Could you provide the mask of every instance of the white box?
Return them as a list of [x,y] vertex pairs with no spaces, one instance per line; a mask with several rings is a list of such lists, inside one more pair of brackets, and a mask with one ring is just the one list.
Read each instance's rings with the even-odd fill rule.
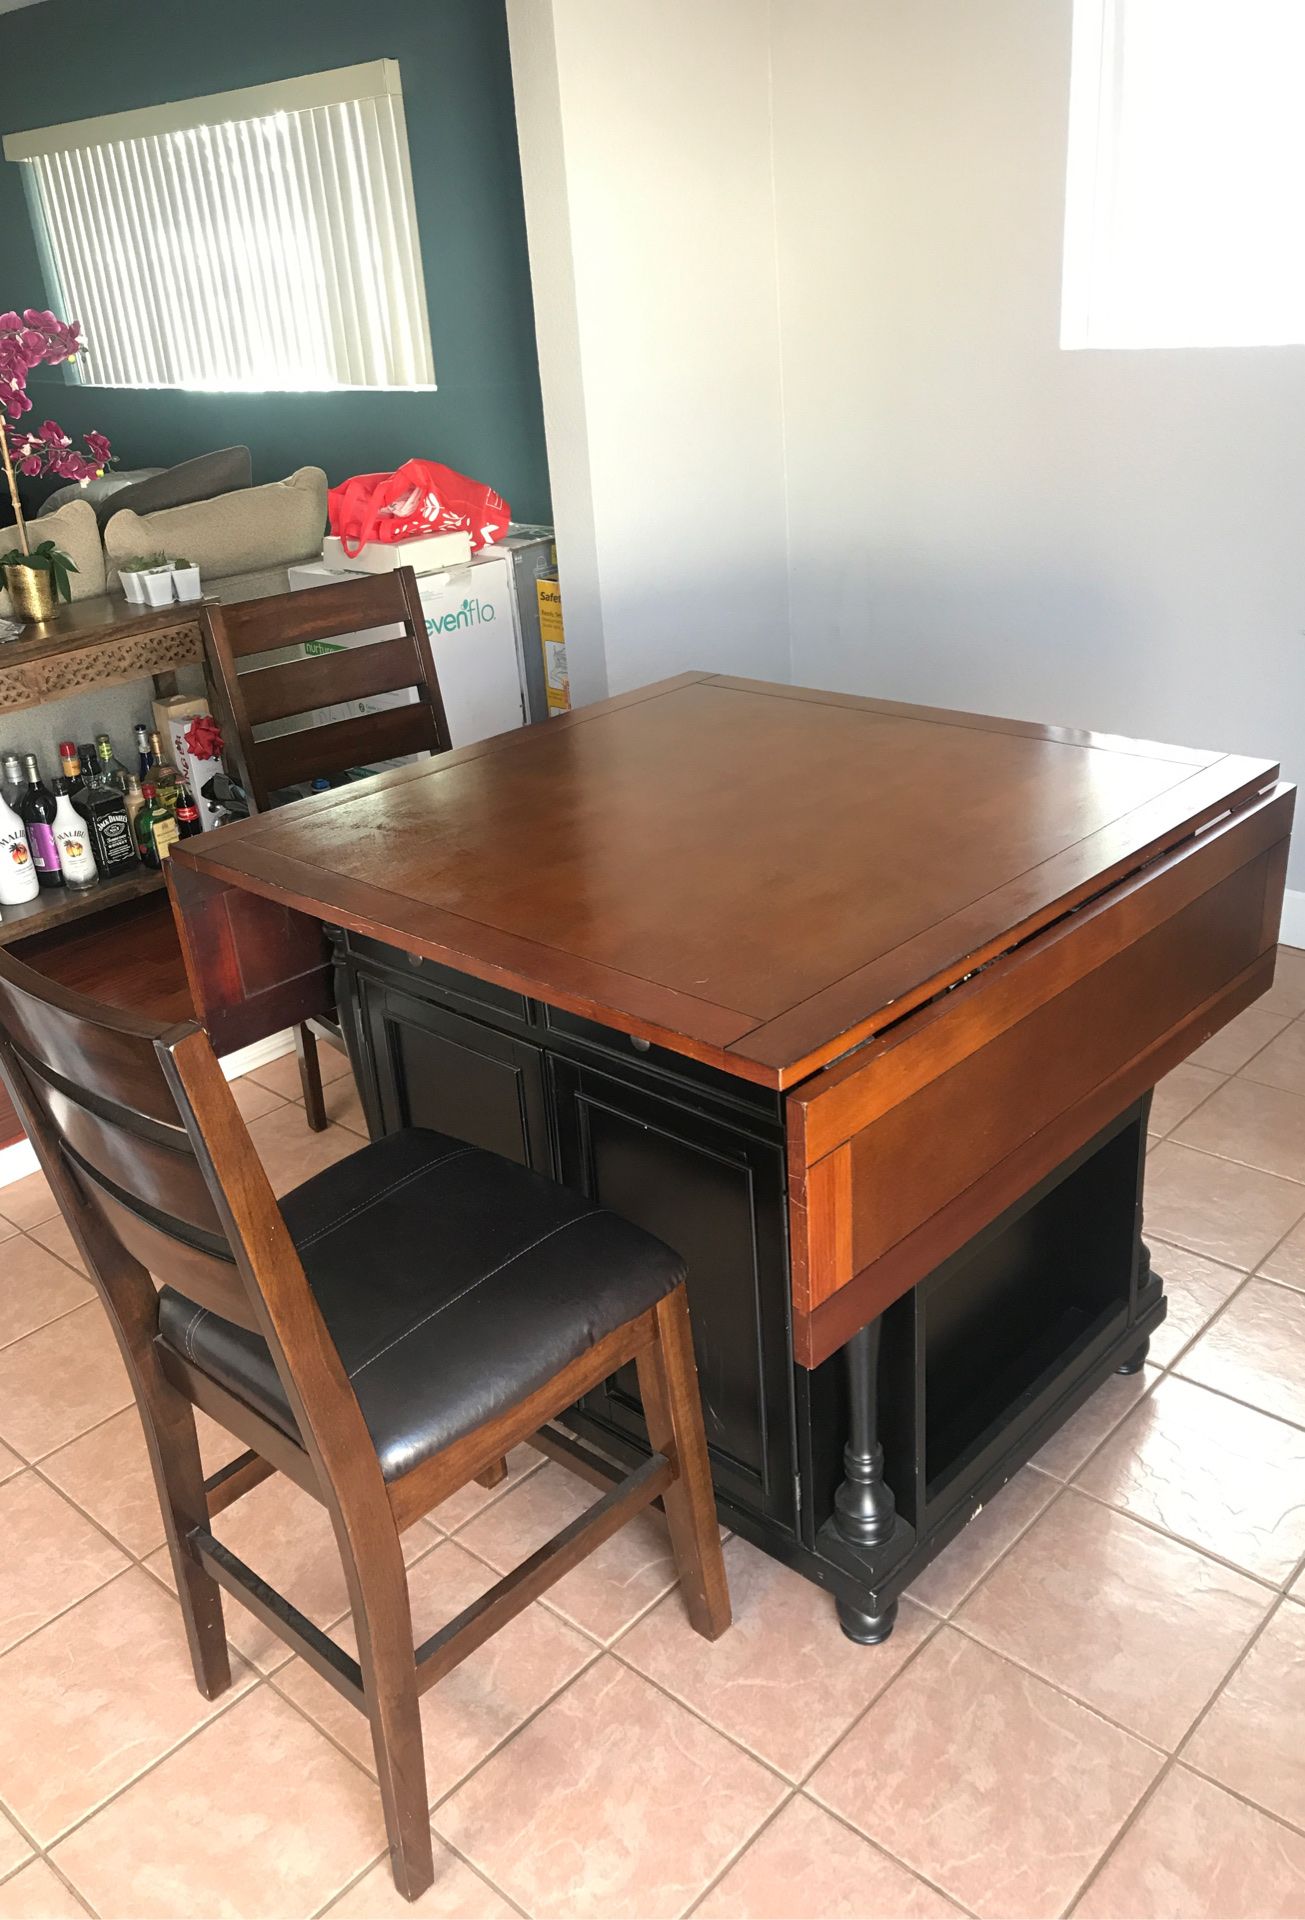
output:
[[[478,557],[465,566],[418,578],[418,589],[454,747],[465,745],[523,725],[524,705],[515,614],[515,598],[510,572],[498,561]],[[289,567],[288,581],[292,591],[334,583],[341,576],[317,561]],[[331,719],[378,711],[416,697],[409,691],[344,704],[328,711]],[[305,642],[314,653],[361,644],[363,634],[335,635],[330,642]],[[368,639],[392,638],[401,628],[372,629]]]
[[467,530],[454,530],[393,544],[367,543],[357,555],[349,555],[338,538],[327,535],[323,543],[322,563],[335,573],[383,574],[408,564],[420,575],[453,566],[468,564],[471,558],[471,536]]

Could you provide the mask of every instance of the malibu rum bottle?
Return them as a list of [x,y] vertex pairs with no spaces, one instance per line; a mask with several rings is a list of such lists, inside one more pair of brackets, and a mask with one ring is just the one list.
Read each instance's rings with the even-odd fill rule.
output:
[[73,809],[68,778],[62,777],[55,781],[56,806],[51,828],[65,885],[72,890],[86,889],[97,885],[100,877],[92,850],[87,822]]
[[40,888],[23,821],[4,798],[0,795],[0,907],[19,905],[38,896]]

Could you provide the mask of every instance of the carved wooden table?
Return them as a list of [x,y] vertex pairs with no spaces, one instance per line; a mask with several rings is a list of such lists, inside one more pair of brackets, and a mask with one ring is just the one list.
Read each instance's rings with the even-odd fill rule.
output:
[[119,596],[104,595],[63,606],[50,621],[26,624],[21,638],[0,646],[0,714],[58,700],[82,691],[153,676],[158,694],[175,692],[175,668],[203,659],[198,603],[161,608],[135,607]]
[[[1112,1371],[1137,1369],[1166,1306],[1141,1239],[1146,1120],[1153,1083],[1271,984],[1293,798],[1269,762],[718,677],[688,675],[227,828],[174,850],[170,874],[196,1004],[223,1050],[339,1003],[372,1131],[435,1126],[532,1164],[658,1232],[685,1253],[716,1490],[724,1522],[833,1592],[845,1631],[866,1642],[885,1637],[903,1587]],[[574,1410],[574,1423],[626,1458],[644,1438],[635,1382],[619,1374]]]

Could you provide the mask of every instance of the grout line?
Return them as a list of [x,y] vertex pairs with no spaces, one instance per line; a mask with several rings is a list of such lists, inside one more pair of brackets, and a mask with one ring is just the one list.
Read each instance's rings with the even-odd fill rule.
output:
[[892,1851],[887,1845],[867,1833],[834,1807],[803,1788],[794,1796],[807,1799],[837,1823],[894,1865],[906,1871],[930,1887],[965,1914],[973,1916],[974,1910],[966,1905],[955,1892],[950,1892],[942,1883]]
[[1170,1757],[1158,1771],[1094,1865],[1077,1887],[1062,1911],[1068,1915],[1073,1912],[1119,1849],[1125,1838],[1138,1822],[1177,1762]]
[[682,1911],[682,1920],[689,1920],[737,1863],[745,1856],[782,1814],[800,1795],[800,1789],[792,1788],[749,1836],[732,1852],[722,1866]]

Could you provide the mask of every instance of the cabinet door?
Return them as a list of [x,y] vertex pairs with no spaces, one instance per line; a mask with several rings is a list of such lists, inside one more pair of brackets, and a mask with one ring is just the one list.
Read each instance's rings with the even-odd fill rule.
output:
[[405,1126],[424,1127],[449,1134],[551,1175],[552,1163],[539,1050],[526,1042],[370,979],[359,979],[362,1022],[374,1061],[382,1131],[391,1132]]
[[[791,1369],[788,1340],[782,1151],[693,1108],[597,1071],[555,1058],[549,1062],[555,1088],[560,1174],[565,1183],[661,1237],[685,1258],[696,1355],[714,1482],[724,1498],[783,1525],[796,1522],[791,1434]],[[583,1404],[584,1413],[632,1438],[646,1439],[633,1366],[619,1372]]]

